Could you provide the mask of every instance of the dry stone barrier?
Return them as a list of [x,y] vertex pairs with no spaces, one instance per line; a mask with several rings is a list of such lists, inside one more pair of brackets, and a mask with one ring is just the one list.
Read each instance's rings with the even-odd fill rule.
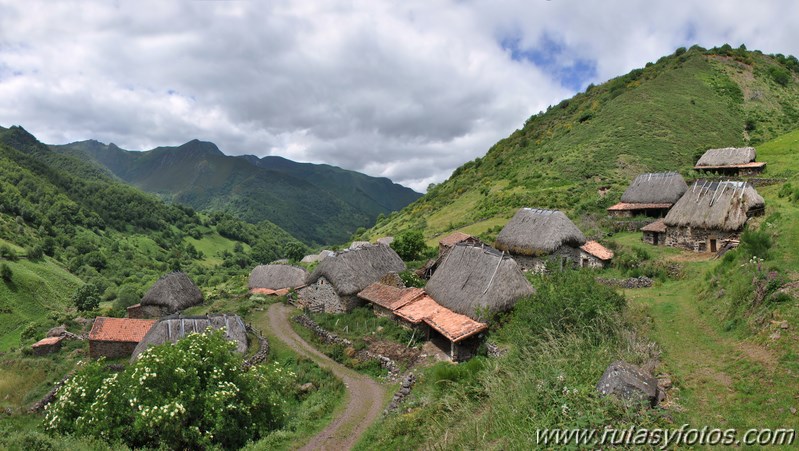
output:
[[[310,330],[326,344],[336,344],[350,347],[354,344],[349,340],[338,336],[338,335],[323,328],[304,313],[293,318],[294,321]],[[400,369],[398,365],[391,358],[366,350],[361,350],[355,355],[362,360],[369,359],[377,360],[383,368],[388,370],[388,380],[395,380],[399,377]]]

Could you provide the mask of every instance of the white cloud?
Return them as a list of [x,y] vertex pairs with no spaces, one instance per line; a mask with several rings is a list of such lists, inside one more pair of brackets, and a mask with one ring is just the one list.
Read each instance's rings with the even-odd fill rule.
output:
[[[696,43],[708,47],[725,43],[787,54],[799,54],[799,32],[792,22],[799,12],[794,2],[702,2],[564,1],[387,2],[357,1],[344,4],[336,1],[296,2],[121,2],[115,3],[49,2],[0,3],[0,125],[21,124],[45,142],[60,143],[92,138],[135,150],[182,143],[195,138],[213,141],[228,154],[275,154],[298,160],[333,164],[392,179],[420,190],[449,176],[454,167],[485,153],[490,146],[523,124],[530,115],[574,93],[571,86],[604,81],[672,52],[677,47]],[[500,43],[514,37],[520,50],[550,56],[546,64],[513,59]],[[574,66],[593,71],[574,73]]]

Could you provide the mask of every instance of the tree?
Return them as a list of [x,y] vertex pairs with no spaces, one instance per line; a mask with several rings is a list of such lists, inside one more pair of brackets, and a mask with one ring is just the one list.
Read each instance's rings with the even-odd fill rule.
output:
[[79,311],[90,311],[95,309],[99,306],[101,293],[97,286],[92,283],[87,283],[76,290],[71,299],[71,302],[77,307]]
[[301,260],[304,256],[307,249],[301,243],[294,241],[287,243],[284,248],[284,256],[290,260],[297,261]]
[[0,267],[0,277],[6,282],[11,282],[13,274],[11,269],[10,268],[7,264],[3,263]]
[[87,364],[63,386],[56,401],[48,409],[44,423],[46,428],[57,433],[99,437],[110,442],[121,441],[134,448],[209,449],[239,449],[251,440],[255,441],[281,426],[285,418],[286,398],[298,395],[295,374],[278,363],[256,366],[248,370],[242,369],[242,356],[234,352],[235,344],[225,339],[223,331],[209,331],[201,334],[191,334],[174,344],[169,343],[151,348],[142,354],[137,361],[120,373],[109,373],[103,360]]
[[420,230],[409,230],[398,235],[391,244],[391,246],[404,261],[412,261],[421,257],[427,246],[424,241],[424,238]]

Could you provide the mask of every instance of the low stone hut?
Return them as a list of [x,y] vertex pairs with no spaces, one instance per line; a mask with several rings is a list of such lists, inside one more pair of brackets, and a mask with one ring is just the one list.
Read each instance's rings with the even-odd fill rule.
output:
[[420,331],[425,338],[441,349],[455,362],[468,359],[475,355],[482,333],[488,329],[487,324],[475,320],[466,315],[455,312],[441,305],[428,295],[425,294],[398,308],[395,312],[401,323]]
[[461,243],[474,244],[479,244],[481,243],[479,239],[473,236],[459,231],[455,231],[439,240],[439,253],[440,255],[445,253],[454,246]]
[[521,208],[506,225],[498,235],[496,241],[496,248],[511,254],[516,261],[522,268],[540,272],[544,271],[548,262],[553,262],[561,267],[567,264],[576,266],[580,261],[580,248],[586,241],[585,236],[569,218],[561,211],[527,208]]
[[107,317],[97,317],[89,334],[89,353],[91,358],[97,358],[102,357],[111,358],[130,357],[136,347],[155,323],[157,320],[149,319],[115,318]]
[[249,278],[248,286],[250,293],[255,294],[275,295],[280,296],[286,295],[290,290],[299,288],[305,285],[305,281],[308,275],[307,271],[303,268],[289,265],[278,265],[270,264],[268,265],[258,265],[252,271]]
[[675,172],[649,173],[637,176],[621,196],[621,202],[608,208],[608,215],[618,217],[631,217],[639,215],[644,215],[654,217],[663,217],[685,192],[689,188],[681,175]]
[[610,263],[614,255],[612,251],[606,248],[596,241],[588,241],[580,247],[580,267],[585,268],[594,268],[599,269],[606,268]]
[[728,242],[739,239],[745,224],[750,217],[763,214],[766,203],[750,183],[735,181],[719,182],[697,181],[675,205],[664,219],[666,227],[665,245],[679,247],[700,252],[716,252]]
[[755,175],[761,173],[765,168],[766,162],[756,162],[756,150],[752,147],[737,148],[729,147],[727,148],[709,149],[700,158],[695,165],[694,169],[699,171],[720,173],[726,175],[738,176]]
[[182,272],[173,272],[159,279],[146,293],[139,304],[127,308],[129,318],[158,318],[181,311],[189,307],[201,304],[203,300],[203,296],[200,290],[189,277],[188,275]]
[[243,354],[248,350],[248,342],[246,328],[242,318],[237,315],[230,315],[220,314],[221,315],[165,318],[157,321],[135,347],[132,352],[131,361],[135,360],[140,354],[150,347],[166,343],[174,343],[191,333],[201,333],[209,329],[224,330],[226,338],[236,343],[236,351]]
[[641,228],[643,235],[642,240],[646,243],[657,246],[665,244],[666,229],[665,220],[661,218]]
[[355,249],[341,251],[321,262],[307,280],[307,285],[298,291],[300,306],[315,312],[337,313],[348,312],[361,303],[356,294],[391,272],[400,272],[405,269],[405,265],[401,258],[388,246],[377,244],[369,244]]
[[358,297],[372,304],[375,315],[388,318],[395,319],[395,311],[406,304],[415,300],[424,295],[423,289],[413,287],[409,288],[403,288],[392,285],[388,285],[381,282],[375,282],[358,293]]
[[479,321],[484,320],[486,312],[504,311],[512,307],[518,299],[531,295],[535,291],[514,260],[504,253],[487,246],[474,246],[460,243],[454,247],[425,286],[425,291],[441,305],[451,310]]
[[64,336],[56,336],[52,337],[48,337],[40,340],[32,345],[32,350],[34,355],[39,356],[46,355],[52,353],[58,352],[61,348],[62,342],[64,340]]

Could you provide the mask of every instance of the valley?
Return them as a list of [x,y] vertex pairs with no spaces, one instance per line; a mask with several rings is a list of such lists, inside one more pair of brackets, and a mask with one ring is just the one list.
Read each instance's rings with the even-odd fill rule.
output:
[[[197,141],[137,153],[94,141],[47,146],[20,126],[0,128],[0,263],[8,272],[0,283],[0,449],[126,449],[167,443],[141,421],[112,423],[138,408],[110,401],[109,436],[57,396],[52,408],[75,417],[74,426],[47,426],[53,414],[29,411],[67,374],[78,374],[98,389],[125,378],[151,373],[139,362],[113,357],[91,364],[89,340],[95,317],[127,317],[165,275],[184,272],[203,295],[197,304],[173,313],[194,320],[220,314],[250,326],[244,355],[219,352],[219,370],[244,387],[207,431],[194,434],[186,427],[202,415],[175,422],[160,418],[164,432],[173,427],[185,446],[258,449],[537,449],[535,430],[707,427],[737,430],[795,428],[799,406],[799,289],[799,65],[795,59],[727,46],[706,50],[695,45],[580,93],[529,118],[522,127],[421,195],[392,182],[331,166],[299,163],[277,157],[227,156],[212,143]],[[677,171],[691,190],[696,179],[707,185],[733,179],[748,182],[765,203],[727,247],[692,249],[645,243],[640,227],[656,218],[610,216],[608,211],[639,173]],[[500,232],[524,207],[530,209],[528,223],[564,213],[557,232],[573,221],[574,251],[537,265],[543,251],[501,244]],[[596,386],[607,367],[618,360],[632,364],[656,378],[660,400],[650,404],[600,395]],[[708,148],[754,146],[763,174],[736,176],[696,170],[693,165]],[[301,269],[302,281],[257,288],[248,276],[260,264],[288,264]],[[38,356],[31,346],[60,325],[83,339],[65,340],[59,352]],[[257,427],[238,415],[240,404],[275,407]],[[593,240],[613,256],[590,267],[582,246]],[[505,309],[470,302],[495,295],[513,300]],[[453,232],[463,232],[477,243],[438,245]],[[323,249],[337,251],[321,261],[300,262]],[[243,363],[261,350],[265,360],[249,368]],[[184,394],[164,380],[162,389],[179,399]],[[96,413],[96,405],[85,398],[74,404]],[[209,399],[229,394],[208,384]],[[301,314],[328,334],[295,320]],[[468,303],[447,301],[468,291]],[[154,349],[168,354],[179,347],[168,344]],[[226,441],[236,427],[248,435]],[[206,333],[191,335],[219,347]],[[268,351],[253,346],[265,335]],[[392,245],[368,244],[392,236]],[[269,400],[242,397],[267,392]],[[373,299],[363,293],[379,284]],[[125,437],[140,432],[142,442]]]

